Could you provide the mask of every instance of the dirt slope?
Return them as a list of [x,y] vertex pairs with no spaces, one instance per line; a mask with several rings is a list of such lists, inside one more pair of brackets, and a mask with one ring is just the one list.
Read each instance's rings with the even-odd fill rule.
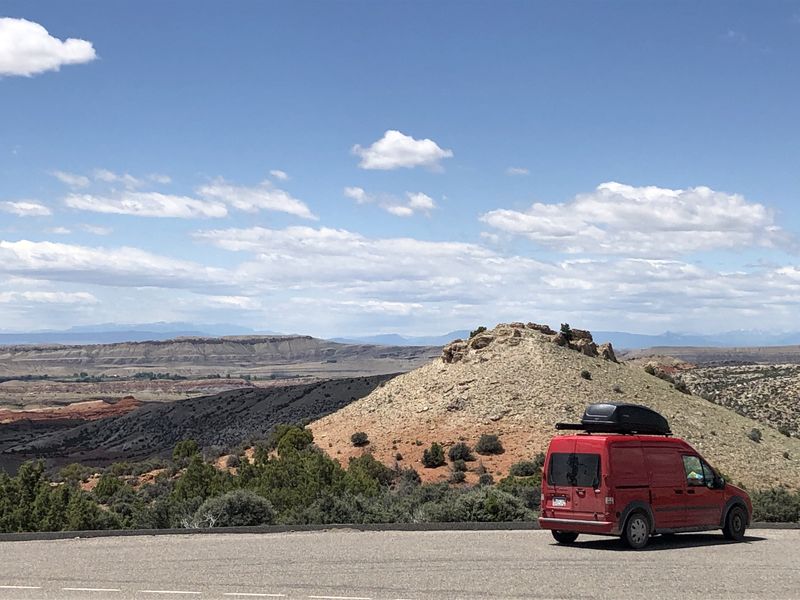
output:
[[[316,443],[342,461],[363,451],[352,447],[349,437],[355,431],[365,431],[372,442],[369,447],[378,459],[392,465],[398,452],[403,456],[400,464],[416,467],[427,481],[447,478],[448,468],[424,469],[420,462],[423,450],[435,441],[451,444],[463,438],[472,445],[482,433],[498,433],[507,452],[500,457],[479,457],[492,474],[505,474],[509,465],[545,449],[554,432],[555,421],[577,421],[588,403],[609,401],[639,403],[653,408],[667,417],[674,433],[686,439],[724,472],[751,487],[760,488],[783,484],[800,487],[800,440],[787,438],[774,430],[704,399],[679,393],[669,383],[648,374],[641,368],[595,357],[553,343],[552,336],[523,326],[501,325],[470,342],[471,347],[461,359],[451,363],[440,359],[389,381],[368,396],[312,424]],[[755,426],[764,432],[761,443],[752,442],[747,435]],[[584,369],[592,375],[590,380],[580,376]],[[474,481],[477,475],[470,473],[467,481]]]

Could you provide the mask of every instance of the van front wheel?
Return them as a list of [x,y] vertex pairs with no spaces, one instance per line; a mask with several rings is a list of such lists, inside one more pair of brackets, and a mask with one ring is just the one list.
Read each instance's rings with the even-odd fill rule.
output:
[[551,530],[552,535],[555,540],[560,544],[570,544],[576,541],[579,534],[576,532],[553,530]]
[[631,515],[627,520],[623,534],[621,536],[626,545],[633,549],[641,549],[646,545],[650,536],[650,525],[649,520],[644,513],[638,512]]
[[731,509],[728,514],[725,521],[725,525],[723,529],[723,534],[726,539],[737,541],[741,541],[744,537],[747,519],[745,511],[741,507],[737,506]]

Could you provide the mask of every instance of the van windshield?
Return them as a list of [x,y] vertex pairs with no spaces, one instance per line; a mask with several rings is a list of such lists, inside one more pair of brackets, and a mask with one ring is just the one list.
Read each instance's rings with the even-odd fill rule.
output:
[[550,485],[574,487],[599,487],[600,479],[600,454],[578,453],[553,453],[551,456],[547,480]]

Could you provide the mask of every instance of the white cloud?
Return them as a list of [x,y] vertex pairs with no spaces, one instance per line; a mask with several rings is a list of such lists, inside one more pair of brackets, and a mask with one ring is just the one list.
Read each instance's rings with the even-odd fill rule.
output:
[[530,170],[526,168],[516,167],[508,167],[506,170],[506,174],[510,176],[526,176],[530,174]]
[[145,217],[196,218],[217,218],[226,216],[228,212],[224,204],[217,202],[200,200],[184,196],[170,195],[153,192],[124,191],[107,196],[102,196],[87,194],[69,194],[64,201],[67,206],[76,209],[102,213],[131,215]]
[[270,175],[276,179],[280,180],[281,181],[285,181],[289,179],[289,178],[288,174],[284,171],[276,169],[272,169],[274,170],[270,170]]
[[414,215],[414,211],[411,207],[404,205],[385,205],[385,210],[391,214],[401,217],[409,217]]
[[408,206],[413,210],[427,212],[436,208],[436,204],[432,198],[425,194],[420,192],[413,193],[411,192],[407,192],[407,196],[409,200]]
[[421,192],[406,192],[406,201],[404,202],[394,196],[387,194],[374,195],[367,192],[362,188],[358,187],[346,187],[343,192],[345,196],[353,200],[358,204],[363,204],[372,203],[380,200],[380,207],[391,214],[401,217],[409,217],[419,212],[429,215],[431,210],[436,209],[436,203],[431,197]]
[[48,216],[53,213],[49,208],[37,202],[24,200],[22,201],[14,201],[0,202],[0,211],[7,212],[22,217],[31,217]]
[[101,226],[86,224],[84,224],[79,227],[84,231],[94,235],[105,236],[110,235],[114,230],[110,227]]
[[96,59],[96,54],[91,42],[79,39],[70,38],[63,41],[50,35],[42,25],[24,19],[0,18],[0,76],[30,76],[52,70],[58,71],[64,65],[85,63]]
[[525,236],[545,247],[569,253],[616,254],[635,256],[665,257],[715,249],[733,249],[751,246],[777,247],[787,243],[788,237],[775,223],[773,213],[761,204],[749,202],[739,195],[715,191],[707,187],[700,187],[678,190],[654,187],[636,187],[612,182],[602,184],[593,192],[579,195],[569,202],[557,204],[534,203],[527,211],[504,209],[490,211],[481,217],[482,221],[505,233]]
[[55,291],[56,292],[36,291],[25,291],[19,292],[13,291],[11,292],[0,292],[0,303],[12,303],[27,302],[51,304],[97,304],[99,300],[93,295],[86,292],[76,292],[72,293]]
[[[146,183],[141,179],[137,178],[127,173],[122,174],[118,174],[106,169],[95,169],[93,172],[93,178],[97,181],[101,181],[107,183],[118,183],[129,189],[134,189],[142,186]],[[155,177],[164,177],[158,175]]]
[[171,288],[196,289],[207,292],[209,288],[227,288],[228,274],[223,270],[153,254],[137,248],[126,247],[116,248],[91,247],[51,242],[37,242],[22,240],[16,242],[0,241],[0,273],[26,277],[39,280],[97,284],[107,286],[132,287],[149,286]]
[[317,218],[304,202],[291,196],[288,192],[274,187],[270,182],[266,181],[256,187],[236,186],[228,183],[221,178],[211,183],[200,187],[198,193],[202,198],[220,201],[246,212],[257,212],[261,210],[267,210],[288,213],[302,218],[316,220]]
[[387,130],[382,138],[366,148],[356,144],[352,149],[352,153],[360,157],[359,167],[363,169],[390,170],[401,168],[412,168],[420,166],[436,170],[441,169],[440,161],[453,156],[453,152],[448,149],[442,149],[437,143],[430,139],[423,139],[419,140],[395,130]]
[[357,187],[345,187],[343,192],[345,197],[355,200],[359,204],[364,204],[373,202],[375,198],[366,192],[363,188]]
[[49,233],[57,235],[68,235],[72,233],[73,232],[69,229],[65,227],[55,227],[47,230],[48,232]]
[[72,188],[83,188],[89,186],[90,182],[89,178],[85,176],[62,171],[55,171],[51,174],[63,183]]
[[153,182],[161,184],[167,184],[171,183],[172,179],[167,175],[157,173],[153,173],[149,175],[148,174],[147,179]]

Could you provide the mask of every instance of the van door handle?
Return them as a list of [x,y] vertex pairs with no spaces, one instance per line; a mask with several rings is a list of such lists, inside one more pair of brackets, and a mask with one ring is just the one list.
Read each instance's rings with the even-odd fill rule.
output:
[[585,496],[585,490],[579,489],[577,489],[576,492],[578,496],[583,497]]
[[676,494],[682,494],[683,492],[683,490],[681,489],[676,489],[674,490]]

